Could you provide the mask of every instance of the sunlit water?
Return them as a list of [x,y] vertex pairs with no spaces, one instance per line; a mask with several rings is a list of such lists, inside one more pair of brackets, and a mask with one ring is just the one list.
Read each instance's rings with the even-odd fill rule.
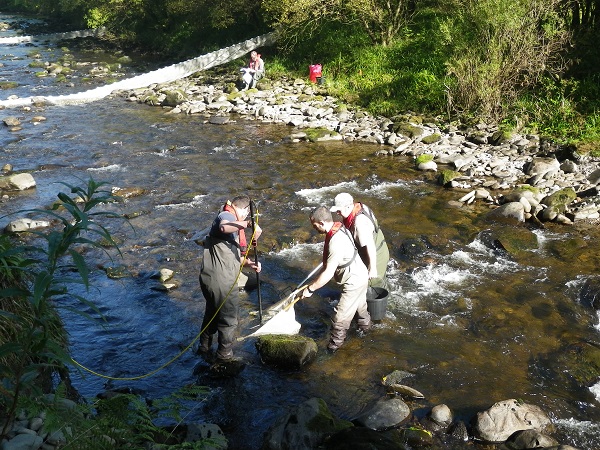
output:
[[[128,199],[112,209],[133,217],[128,223],[111,221],[107,225],[119,241],[122,255],[89,250],[85,255],[94,269],[89,292],[74,290],[95,302],[105,321],[90,319],[98,314],[71,298],[58,298],[57,305],[79,309],[83,316],[62,309],[74,359],[89,370],[73,371],[73,381],[84,396],[92,397],[106,388],[130,387],[154,399],[193,382],[215,390],[189,417],[220,424],[231,440],[231,448],[259,448],[265,431],[286,408],[313,396],[323,397],[337,415],[350,419],[385,394],[380,378],[398,368],[414,373],[408,383],[427,397],[410,405],[419,417],[435,404],[445,403],[463,420],[501,400],[515,397],[542,406],[554,419],[561,442],[585,449],[600,448],[600,386],[597,380],[588,387],[565,381],[570,369],[560,357],[572,346],[587,342],[598,346],[599,314],[579,303],[580,288],[587,279],[598,276],[600,248],[597,229],[557,227],[537,231],[538,249],[516,259],[486,248],[479,234],[490,225],[477,220],[485,210],[454,209],[446,203],[460,194],[437,187],[430,177],[414,171],[410,159],[374,157],[375,145],[334,143],[320,144],[286,143],[291,127],[239,120],[222,126],[208,124],[202,116],[168,115],[166,110],[128,103],[121,99],[109,99],[86,105],[0,111],[0,116],[17,115],[24,124],[20,132],[0,131],[1,164],[11,163],[17,171],[31,171],[38,187],[0,204],[4,214],[49,205],[65,187],[58,183],[79,184],[91,177],[112,187],[140,187],[145,195]],[[194,233],[208,226],[225,199],[247,192],[256,200],[264,233],[259,243],[261,263],[261,306],[267,308],[292,289],[321,261],[322,239],[310,226],[307,215],[317,205],[330,202],[342,190],[373,207],[389,242],[392,258],[388,271],[391,286],[386,317],[367,338],[359,339],[351,330],[345,345],[331,358],[320,354],[316,361],[299,372],[285,372],[262,365],[250,338],[239,342],[235,352],[249,363],[243,372],[234,379],[212,379],[203,364],[188,347],[200,331],[204,302],[197,282],[200,248],[192,239]],[[39,91],[61,94],[86,88],[73,79],[73,86],[37,79],[26,71],[32,46],[18,45],[2,47],[2,80],[19,80],[19,88],[0,92],[3,98]],[[295,306],[302,333],[316,339],[322,351],[328,336],[329,318],[338,293],[333,285]],[[241,336],[248,335],[256,328],[259,300],[256,291],[242,294]],[[165,293],[149,275],[163,267],[174,270],[178,289]],[[118,280],[108,279],[101,266],[125,266],[131,275]],[[31,117],[43,114],[48,119],[34,126]],[[33,47],[49,55],[60,50]]]

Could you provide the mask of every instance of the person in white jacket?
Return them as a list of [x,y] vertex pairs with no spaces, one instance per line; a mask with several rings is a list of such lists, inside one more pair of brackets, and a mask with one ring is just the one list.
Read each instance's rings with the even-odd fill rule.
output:
[[257,83],[264,75],[265,70],[264,66],[264,62],[261,58],[261,55],[256,52],[257,51],[252,51],[250,55],[250,60],[248,66],[240,70],[243,72],[242,77],[244,84],[243,90],[251,88],[255,88]]

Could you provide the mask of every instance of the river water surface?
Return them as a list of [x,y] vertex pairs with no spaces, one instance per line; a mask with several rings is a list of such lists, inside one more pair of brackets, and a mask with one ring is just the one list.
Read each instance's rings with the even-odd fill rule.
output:
[[[600,387],[597,380],[585,386],[570,381],[566,355],[579,345],[599,345],[598,315],[578,300],[585,280],[597,278],[600,267],[600,238],[596,227],[550,227],[536,231],[538,249],[514,258],[488,249],[480,238],[490,225],[478,220],[485,208],[457,209],[447,205],[463,194],[442,189],[413,169],[409,158],[375,158],[376,146],[357,143],[288,143],[291,127],[243,120],[213,126],[202,116],[169,115],[168,111],[115,98],[86,104],[0,111],[0,117],[18,116],[23,124],[21,131],[0,130],[0,164],[11,163],[16,171],[32,172],[38,187],[0,202],[3,215],[22,209],[48,206],[65,187],[59,183],[81,184],[91,177],[112,187],[144,189],[142,196],[129,198],[112,209],[131,216],[130,222],[108,222],[123,255],[90,251],[86,255],[93,269],[90,292],[77,291],[97,304],[106,321],[104,325],[65,311],[63,316],[70,336],[73,359],[93,372],[73,370],[73,383],[89,399],[106,388],[131,387],[152,398],[162,397],[185,385],[196,383],[214,389],[206,401],[197,406],[191,417],[220,424],[235,449],[259,449],[265,431],[289,407],[314,396],[324,398],[334,413],[350,420],[386,393],[380,379],[397,368],[414,374],[405,382],[423,393],[426,399],[409,403],[417,416],[423,416],[431,406],[445,402],[462,421],[502,399],[517,398],[540,406],[553,417],[560,442],[584,449],[600,449]],[[299,372],[286,372],[262,365],[251,338],[239,342],[235,353],[247,361],[247,367],[234,379],[214,379],[190,349],[167,365],[195,339],[199,331],[205,305],[197,282],[200,248],[191,237],[210,223],[224,201],[240,193],[247,193],[256,201],[264,234],[258,244],[263,270],[260,276],[262,308],[277,302],[286,288],[295,287],[320,261],[323,240],[311,227],[307,216],[315,206],[331,203],[336,193],[347,191],[374,209],[387,238],[392,258],[388,271],[391,287],[386,316],[366,338],[360,339],[351,330],[345,345],[333,356],[323,355],[336,288],[331,285],[295,307],[302,334],[313,337],[321,347],[317,360]],[[51,61],[67,50],[38,43],[0,46],[0,81],[18,81],[19,87],[0,91],[0,97],[63,94],[91,88],[74,77],[63,83],[36,77],[30,66],[32,49]],[[251,333],[257,323],[258,297],[254,291],[242,294],[241,336]],[[174,269],[177,288],[166,293],[147,275],[162,268]],[[107,277],[102,266],[123,266],[131,275],[117,280]],[[70,298],[58,302],[94,315]],[[89,60],[99,56],[74,53],[77,60]],[[43,115],[48,120],[33,124],[35,115]],[[2,228],[12,217],[2,217]]]

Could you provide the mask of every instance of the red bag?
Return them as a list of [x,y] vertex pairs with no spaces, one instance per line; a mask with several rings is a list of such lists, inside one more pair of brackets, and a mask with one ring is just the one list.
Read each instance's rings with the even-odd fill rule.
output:
[[322,78],[322,65],[320,64],[313,64],[309,66],[309,78],[312,83],[316,83],[318,78]]

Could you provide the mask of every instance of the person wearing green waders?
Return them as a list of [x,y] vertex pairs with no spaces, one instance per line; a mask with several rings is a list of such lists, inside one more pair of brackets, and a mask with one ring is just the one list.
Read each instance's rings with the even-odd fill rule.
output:
[[349,229],[352,234],[361,258],[367,267],[369,272],[369,282],[370,286],[388,289],[387,282],[385,275],[390,256],[388,247],[383,233],[373,212],[368,206],[358,202],[355,203],[353,197],[347,193],[339,193],[334,200],[334,206],[330,207],[332,212],[336,212],[342,216],[344,225]]
[[[206,306],[199,346],[197,352],[205,357],[210,357],[213,340],[213,335],[218,332],[218,345],[216,353],[217,362],[231,360],[233,356],[233,345],[238,324],[239,302],[239,292],[237,280],[243,255],[247,252],[245,229],[252,226],[252,220],[247,220],[250,210],[250,198],[245,195],[241,195],[226,203],[213,222],[209,232],[204,241],[203,259],[199,278],[202,292],[206,301]],[[261,265],[247,258],[244,264],[257,272],[261,271]],[[254,240],[258,239],[262,231],[259,226],[255,224]]]

